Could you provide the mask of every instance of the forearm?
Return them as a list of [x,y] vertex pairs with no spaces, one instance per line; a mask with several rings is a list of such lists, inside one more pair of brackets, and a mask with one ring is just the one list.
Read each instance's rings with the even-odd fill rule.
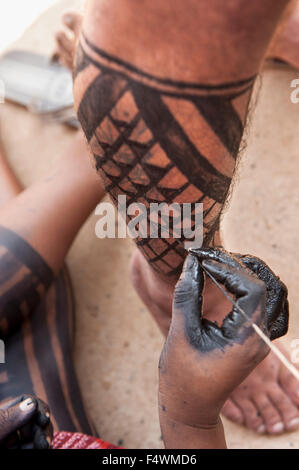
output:
[[[190,352],[176,350],[171,347],[172,340],[168,339],[161,354],[159,365],[159,389],[158,396],[160,424],[164,443],[167,449],[221,449],[226,448],[225,435],[220,417],[221,403],[217,401],[215,394],[209,397],[207,391],[209,388],[209,379],[193,380],[192,373],[190,366]],[[178,369],[174,372],[169,372],[172,368],[172,364],[179,363],[184,356],[186,357],[185,364],[185,370],[188,370],[188,379],[186,385],[180,384],[180,377],[183,372]],[[183,324],[179,330],[184,330]],[[197,362],[200,358],[195,356]],[[205,396],[204,401],[201,396]]]
[[[188,385],[182,387],[180,383],[180,370],[170,374],[167,371],[171,368],[171,364],[181,361],[181,357],[176,357],[177,352],[165,346],[161,355],[159,366],[159,391],[158,396],[160,424],[164,443],[166,448],[188,448],[192,449],[219,448],[226,448],[224,431],[220,417],[221,402],[217,402],[216,396],[208,397],[203,401],[200,393],[206,396],[209,386],[209,378],[198,383],[197,380],[193,380],[191,371],[188,380]],[[189,353],[186,357],[185,367],[188,368]],[[184,357],[184,350],[180,350],[180,356]]]

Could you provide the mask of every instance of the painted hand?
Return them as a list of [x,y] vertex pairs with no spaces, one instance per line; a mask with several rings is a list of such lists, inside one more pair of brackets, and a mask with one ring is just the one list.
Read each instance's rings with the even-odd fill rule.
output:
[[0,403],[0,448],[20,449],[28,449],[32,448],[39,449],[48,449],[53,436],[53,428],[50,419],[50,412],[48,406],[41,400],[30,395],[24,395],[12,400]]
[[276,328],[277,312],[281,306],[281,295],[277,298],[270,309],[267,300],[268,285],[234,256],[227,253],[220,259],[208,255],[208,250],[202,250],[197,256],[190,254],[186,259],[182,275],[176,286],[174,296],[171,328],[160,359],[160,377],[159,394],[160,416],[164,413],[172,421],[195,427],[212,427],[217,425],[221,408],[233,389],[237,387],[267,354],[269,349],[261,340],[241,313],[235,307],[220,326],[202,317],[202,295],[204,284],[204,274],[198,258],[201,258],[204,266],[234,297],[237,303],[256,324],[269,336],[271,331]]
[[270,339],[273,340],[286,334],[288,329],[289,310],[288,295],[288,290],[284,283],[275,274],[264,261],[256,257],[249,255],[244,255],[233,253],[229,253],[222,249],[202,249],[191,250],[200,261],[207,260],[213,260],[228,264],[230,266],[241,270],[247,268],[249,274],[254,273],[259,279],[265,283],[266,287],[266,324],[270,334]]

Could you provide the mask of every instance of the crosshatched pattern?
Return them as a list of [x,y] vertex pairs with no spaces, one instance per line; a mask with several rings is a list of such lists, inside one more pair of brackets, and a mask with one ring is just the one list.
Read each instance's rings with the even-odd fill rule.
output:
[[[228,192],[243,131],[244,116],[240,112],[240,97],[246,94],[248,103],[254,78],[216,87],[177,83],[163,83],[154,77],[144,77],[142,73],[117,59],[110,57],[83,39],[84,44],[79,48],[75,78],[88,72],[88,68],[96,66],[99,72],[92,84],[88,87],[78,109],[78,115],[93,152],[97,170],[103,178],[107,190],[116,204],[120,194],[127,196],[127,205],[138,202],[143,203],[148,207],[150,203],[193,203],[191,229],[195,228],[195,203],[203,203],[204,213],[204,244],[210,243],[219,227],[220,212]],[[167,275],[177,274],[181,269],[186,254],[182,243],[184,237],[175,238],[173,230],[179,230],[177,214],[170,217],[170,238],[162,239],[138,238],[137,243],[152,266]],[[165,220],[159,215],[158,220],[160,235],[163,231]],[[151,220],[148,213],[147,225]],[[128,216],[127,222],[134,217]]]
[[[116,106],[96,130],[94,136],[93,152],[95,156],[97,169],[104,179],[107,190],[117,205],[117,196],[124,193],[127,197],[127,205],[132,204],[137,201],[142,202],[149,208],[149,203],[161,203],[176,200],[176,196],[187,191],[190,185],[186,177],[172,163],[144,123],[137,109],[130,122],[119,119],[120,107]],[[167,274],[174,270],[179,269],[184,259],[184,251],[181,247],[181,237],[169,243],[168,239],[153,240],[149,242],[147,238],[139,238],[136,243],[145,253],[150,262],[157,268]],[[176,225],[176,221],[170,212],[170,235]],[[196,200],[189,202],[203,202],[204,195],[198,191]],[[163,222],[159,216],[159,223],[160,233],[163,232]],[[149,231],[149,222],[154,223],[148,212],[148,233]],[[194,216],[190,227],[194,229]],[[181,233],[181,222],[177,232]],[[183,198],[181,202],[185,202],[189,199]],[[117,145],[111,147],[110,142]]]

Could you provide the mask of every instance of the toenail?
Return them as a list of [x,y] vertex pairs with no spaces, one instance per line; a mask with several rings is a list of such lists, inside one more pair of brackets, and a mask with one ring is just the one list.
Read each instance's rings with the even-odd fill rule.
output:
[[265,433],[266,429],[264,425],[262,425],[257,429],[257,433],[261,434]]
[[291,428],[295,428],[299,426],[299,418],[295,418],[293,419],[288,423],[288,427]]
[[72,17],[70,15],[66,15],[64,18],[65,23],[69,25],[73,24],[72,23]]
[[284,427],[283,423],[281,422],[278,423],[273,426],[272,425],[271,431],[275,433],[279,433],[283,431]]

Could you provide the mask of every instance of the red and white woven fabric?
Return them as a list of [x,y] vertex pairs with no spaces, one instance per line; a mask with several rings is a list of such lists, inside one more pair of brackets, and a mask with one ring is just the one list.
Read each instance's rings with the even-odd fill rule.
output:
[[59,432],[54,434],[54,438],[52,442],[52,448],[55,449],[119,449],[119,447],[113,445],[102,440],[98,438],[93,437],[78,433],[64,432]]

